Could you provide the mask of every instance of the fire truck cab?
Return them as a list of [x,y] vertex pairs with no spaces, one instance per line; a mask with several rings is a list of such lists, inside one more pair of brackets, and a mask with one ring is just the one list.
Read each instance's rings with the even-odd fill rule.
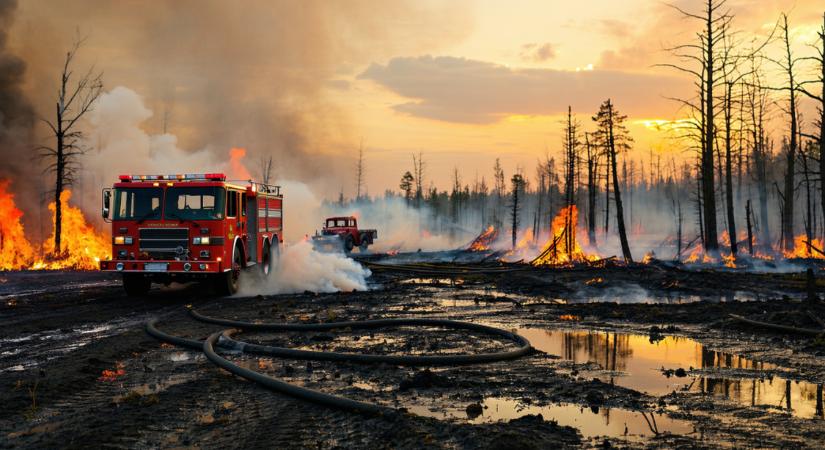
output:
[[251,181],[235,182],[227,181],[224,173],[174,175],[122,175],[112,189],[104,189],[102,215],[112,226],[112,259],[99,262],[101,271],[122,273],[124,288],[129,296],[146,295],[153,282],[168,284],[175,281],[205,280],[213,282],[217,293],[230,296],[238,291],[241,271],[255,266],[263,277],[271,276],[283,240],[281,187]]

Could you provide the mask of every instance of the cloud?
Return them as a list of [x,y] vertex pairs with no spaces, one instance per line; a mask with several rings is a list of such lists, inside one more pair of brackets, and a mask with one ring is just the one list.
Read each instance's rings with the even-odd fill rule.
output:
[[603,19],[598,22],[598,27],[599,31],[609,36],[619,38],[625,38],[630,36],[632,32],[632,28],[630,24],[621,20],[611,19]]
[[540,44],[536,43],[530,43],[522,46],[520,56],[523,60],[537,62],[544,62],[555,58],[557,54],[556,45],[549,43]]
[[611,98],[625,114],[672,114],[674,106],[662,96],[687,87],[681,78],[613,70],[594,70],[576,71],[545,69],[512,68],[488,62],[456,57],[419,56],[394,58],[384,65],[373,63],[358,78],[371,80],[412,101],[392,106],[396,111],[419,117],[451,122],[468,123],[492,123],[512,114],[533,115],[550,115],[564,112],[569,104],[577,111],[593,112],[604,99]]

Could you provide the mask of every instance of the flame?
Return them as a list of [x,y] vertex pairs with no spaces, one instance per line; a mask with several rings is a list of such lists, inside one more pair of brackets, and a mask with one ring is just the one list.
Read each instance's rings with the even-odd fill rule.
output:
[[823,244],[823,239],[815,238],[808,240],[807,235],[801,234],[794,237],[794,248],[789,251],[784,251],[783,253],[786,258],[810,258],[825,259],[825,255],[819,252],[825,251]]
[[115,370],[103,370],[100,377],[98,377],[98,381],[107,382],[114,382],[119,378],[125,375],[125,365],[121,362],[116,362]]
[[564,321],[580,321],[582,317],[575,315],[568,314],[564,314],[559,316],[559,320]]
[[0,180],[0,270],[18,270],[27,267],[34,258],[34,249],[25,236],[24,228],[20,220],[23,214],[15,205],[13,195],[7,191],[9,183],[7,180]]
[[[61,193],[62,211],[62,218],[61,251],[60,255],[54,255],[54,230],[48,240],[43,243],[43,251],[45,255],[50,255],[47,260],[35,262],[30,268],[34,269],[67,269],[94,270],[98,268],[98,264],[101,259],[110,259],[111,251],[111,238],[106,234],[98,232],[94,227],[87,223],[83,214],[79,208],[70,205],[71,191],[66,190]],[[52,214],[53,223],[56,208],[54,201],[47,206]]]
[[252,179],[252,177],[247,169],[244,165],[241,160],[245,157],[247,152],[245,148],[234,147],[230,149],[230,158],[231,178],[237,179],[248,180]]
[[[552,265],[583,261],[591,261],[597,259],[597,256],[585,254],[576,238],[576,228],[578,221],[578,212],[575,204],[561,209],[552,222],[553,235],[548,241],[537,258],[533,260],[531,264],[535,266]],[[572,233],[572,239],[567,239],[566,233]],[[568,241],[572,243],[568,249]],[[568,219],[570,225],[568,228]]]
[[468,250],[473,251],[486,251],[490,249],[491,244],[495,241],[498,236],[498,230],[494,226],[490,225],[489,227],[473,240],[473,242],[469,245]]

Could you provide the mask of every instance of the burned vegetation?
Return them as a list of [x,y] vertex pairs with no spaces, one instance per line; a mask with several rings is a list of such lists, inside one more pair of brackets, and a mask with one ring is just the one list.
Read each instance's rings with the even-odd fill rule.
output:
[[[318,207],[326,220],[315,236],[282,246],[291,190],[270,183],[273,160],[262,160],[264,183],[255,182],[243,163],[244,149],[232,148],[230,166],[243,174],[122,175],[104,199],[104,217],[114,222],[108,232],[98,230],[70,200],[83,134],[71,126],[95,105],[103,86],[95,69],[77,82],[78,102],[72,107],[71,65],[78,43],[65,59],[52,145],[44,149],[54,181],[45,218],[56,230],[38,245],[25,230],[10,180],[0,181],[0,448],[104,447],[439,448],[819,448],[825,440],[825,83],[825,19],[810,43],[814,56],[795,55],[792,19],[783,14],[765,39],[742,43],[725,0],[706,0],[696,12],[674,8],[673,14],[696,23],[695,39],[669,48],[676,62],[661,65],[692,78],[694,91],[674,100],[685,119],[643,124],[665,130],[690,155],[686,159],[637,148],[630,129],[635,120],[616,99],[604,98],[592,112],[566,107],[556,154],[537,161],[534,175],[521,166],[508,174],[497,158],[490,181],[479,175],[470,184],[455,167],[450,190],[440,190],[428,179],[426,154],[416,153],[395,190],[372,198],[366,185],[370,162],[363,143],[358,149],[353,200],[340,195]],[[166,202],[177,189],[182,200]]]

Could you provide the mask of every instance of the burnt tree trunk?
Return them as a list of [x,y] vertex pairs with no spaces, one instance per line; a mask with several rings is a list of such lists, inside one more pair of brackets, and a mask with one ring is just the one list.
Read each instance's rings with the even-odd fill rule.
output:
[[614,117],[612,104],[609,99],[607,102],[609,126],[608,129],[608,148],[611,166],[616,213],[617,224],[620,240],[623,256],[626,262],[633,262],[633,261],[627,238],[623,214],[623,208],[617,170],[617,158],[613,122]]
[[746,203],[746,222],[747,232],[748,250],[750,255],[752,256],[754,255],[753,242],[752,226],[751,219],[752,210],[751,209],[751,201],[749,198]]
[[796,85],[794,75],[794,60],[791,54],[787,16],[783,14],[783,27],[786,65],[785,69],[788,77],[790,134],[786,156],[786,170],[784,180],[784,207],[782,217],[783,250],[789,251],[794,248],[794,213],[795,163],[798,133],[797,128],[798,121],[796,107]]
[[714,173],[714,137],[715,133],[714,126],[714,62],[716,57],[714,53],[714,44],[718,38],[714,26],[714,6],[712,0],[707,0],[707,6],[705,58],[704,56],[705,70],[705,112],[704,135],[701,158],[701,177],[704,224],[704,243],[706,251],[718,251],[718,246],[715,190]]
[[54,195],[55,206],[54,227],[54,255],[57,256],[61,254],[62,216],[62,211],[61,196],[64,189],[65,171],[64,142],[63,119],[62,117],[63,111],[59,102],[56,106],[57,113],[56,128],[57,126],[56,137],[56,159],[55,163],[56,179]]
[[728,231],[731,253],[734,257],[737,253],[737,235],[735,221],[733,198],[732,165],[732,156],[731,152],[732,140],[731,132],[732,120],[732,94],[733,83],[727,83],[726,88],[724,109],[725,114],[725,192],[727,215]]

